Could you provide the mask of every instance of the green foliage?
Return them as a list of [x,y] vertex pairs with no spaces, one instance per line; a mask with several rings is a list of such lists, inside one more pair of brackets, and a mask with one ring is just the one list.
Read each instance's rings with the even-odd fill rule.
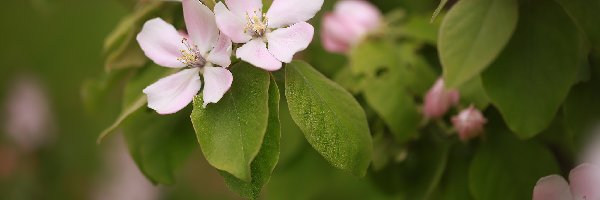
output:
[[518,18],[518,0],[461,0],[453,7],[445,18],[440,30],[439,39],[439,45],[440,59],[444,68],[444,78],[446,86],[452,88],[457,88],[467,81],[473,78],[489,66],[500,53],[510,39],[517,24]]
[[305,62],[295,61],[286,66],[285,71],[286,96],[292,118],[304,133],[306,138],[311,145],[334,166],[359,176],[364,176],[369,165],[372,148],[371,139],[366,119],[364,112],[354,98],[340,86],[329,80]]
[[269,113],[268,103],[269,95],[269,74],[247,63],[240,62],[230,68],[234,78],[231,88],[217,104],[209,104],[206,108],[202,107],[202,98],[199,94],[194,100],[194,108],[191,117],[194,128],[203,153],[208,162],[214,167],[247,182],[251,182],[251,163],[259,152],[267,129]]
[[561,7],[552,1],[545,1],[536,0],[522,3],[520,13],[520,22],[512,39],[499,57],[482,75],[483,84],[490,99],[499,109],[511,130],[515,132],[520,138],[529,138],[535,136],[549,125],[566,96],[578,73],[581,49],[580,45],[581,41],[576,27]]
[[221,174],[224,178],[226,183],[230,189],[238,193],[243,197],[251,199],[257,199],[263,186],[268,182],[275,167],[278,161],[280,152],[280,147],[281,130],[279,116],[279,106],[280,96],[279,89],[274,79],[271,79],[269,90],[269,119],[267,128],[261,148],[255,159],[251,162],[251,177],[252,179],[250,183],[246,182],[235,177],[226,172],[221,171]]
[[123,123],[123,132],[132,157],[140,169],[147,178],[155,184],[166,184],[170,185],[175,183],[175,173],[182,165],[196,146],[194,140],[194,133],[190,123],[187,119],[187,112],[182,112],[172,115],[159,115],[150,110],[141,109],[135,112],[126,120]]
[[519,140],[512,134],[499,128],[489,132],[487,140],[480,145],[474,158],[469,168],[469,187],[474,199],[480,200],[509,199],[527,199],[531,198],[532,191],[538,179],[547,175],[559,173],[558,164],[550,151],[535,141],[524,142]]
[[568,129],[576,143],[580,147],[584,147],[589,139],[594,127],[600,120],[600,96],[600,80],[598,76],[595,76],[588,82],[581,83],[573,87],[569,94],[569,95],[564,104],[563,109],[566,129]]
[[592,49],[593,47],[596,52],[600,51],[600,26],[597,25],[600,24],[600,16],[597,11],[600,10],[600,1],[594,0],[557,0],[557,2],[563,6],[563,7],[585,33],[591,43]]

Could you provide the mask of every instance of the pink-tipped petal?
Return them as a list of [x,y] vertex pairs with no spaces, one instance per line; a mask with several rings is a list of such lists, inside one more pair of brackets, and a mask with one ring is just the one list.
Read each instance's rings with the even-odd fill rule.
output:
[[571,190],[575,199],[600,199],[600,166],[584,163],[571,170],[569,177],[570,182]]
[[321,39],[325,49],[331,52],[339,53],[343,53],[347,52],[350,48],[352,43],[359,38],[359,35],[347,27],[336,15],[331,13],[328,13],[324,15],[321,28]]
[[205,86],[203,90],[203,106],[206,107],[210,103],[217,103],[230,88],[233,81],[233,77],[230,71],[225,68],[219,67],[212,67],[208,66],[204,68],[204,80]]
[[241,17],[245,17],[247,13],[248,14],[250,15],[255,13],[253,12],[261,13],[262,7],[262,1],[260,0],[225,0],[226,3],[228,8],[235,14]]
[[220,34],[218,41],[215,46],[210,52],[207,58],[208,61],[219,66],[227,68],[231,63],[231,59],[230,59],[232,51],[232,43],[230,39],[224,34]]
[[282,63],[273,56],[266,47],[266,44],[260,39],[254,39],[249,42],[245,44],[241,47],[237,49],[236,54],[237,57],[257,67],[264,69],[268,71],[276,71],[282,67]]
[[281,28],[276,30],[272,32],[267,34],[268,45],[268,49],[271,54],[277,59],[282,62],[289,63],[293,59],[294,54],[307,48],[312,40],[314,32],[314,28],[309,24],[305,22],[300,22],[286,28]]
[[214,11],[215,15],[216,23],[222,34],[224,33],[226,35],[235,43],[244,43],[249,41],[252,37],[244,31],[246,24],[245,18],[239,16],[235,14],[228,10],[222,2],[220,2],[215,5]]
[[455,105],[459,103],[459,94],[457,90],[450,90],[446,89],[443,79],[439,78],[434,85],[427,93],[425,97],[424,104],[424,114],[426,118],[430,119],[439,118],[443,116],[450,108],[450,107]]
[[573,200],[568,184],[564,178],[558,175],[550,175],[539,179],[534,189],[533,194],[533,200]]
[[334,10],[335,14],[342,18],[351,22],[356,25],[364,31],[373,29],[379,26],[380,21],[382,17],[380,11],[373,5],[367,1],[361,0],[344,0],[337,3]]
[[141,48],[144,52],[146,56],[152,60],[157,64],[165,67],[178,68],[184,67],[186,65],[176,59],[181,56],[180,50],[185,50],[186,48],[182,41],[182,37],[174,27],[163,20],[159,18],[154,18],[145,23],[141,31],[136,38]]
[[274,0],[266,15],[268,19],[268,24],[269,28],[278,28],[298,23],[299,22],[304,22],[314,17],[317,12],[321,9],[324,0]]
[[214,46],[217,41],[218,35],[218,29],[215,22],[215,17],[211,10],[200,2],[199,0],[183,0],[182,3],[185,22],[188,32],[190,38],[196,46],[197,45],[201,53],[206,53]]
[[144,89],[143,92],[148,96],[148,107],[153,109],[160,114],[172,114],[186,107],[190,103],[201,88],[201,84],[199,74],[199,68],[193,68],[191,69],[186,69],[174,74],[161,79]]

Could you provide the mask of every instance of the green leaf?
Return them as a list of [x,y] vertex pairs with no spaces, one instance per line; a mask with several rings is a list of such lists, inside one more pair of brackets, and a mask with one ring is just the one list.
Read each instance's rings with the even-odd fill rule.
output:
[[483,87],[482,81],[480,76],[477,76],[472,79],[466,82],[461,86],[458,89],[460,93],[460,100],[463,105],[467,106],[472,104],[476,106],[479,110],[484,110],[490,105],[490,100],[485,91]]
[[194,107],[191,118],[199,142],[203,153],[208,162],[214,167],[220,170],[227,172],[240,179],[247,182],[251,182],[251,163],[259,152],[267,128],[269,112],[268,106],[269,74],[266,72],[246,63],[240,62],[230,68],[234,78],[233,84],[230,89],[217,104],[210,104],[203,108],[203,101],[200,95],[194,99]]
[[593,133],[593,129],[600,121],[600,82],[598,77],[594,77],[590,82],[581,83],[573,87],[568,96],[564,104],[563,109],[565,122],[565,126],[574,138],[577,147],[585,146],[590,138],[589,139],[590,133]]
[[429,21],[433,23],[442,10],[445,6],[447,4],[448,0],[440,0],[440,3],[439,4],[432,15],[431,20]]
[[285,92],[292,117],[304,133],[306,138],[311,145],[334,166],[338,168],[359,176],[364,176],[369,165],[372,149],[372,143],[365,114],[361,107],[351,95],[341,87],[328,79],[305,62],[294,61],[285,67],[286,78],[285,82],[286,88]]
[[438,77],[437,73],[433,69],[427,61],[422,55],[417,54],[418,49],[422,46],[410,43],[404,43],[398,47],[397,54],[395,55],[398,60],[396,65],[390,67],[395,67],[400,70],[399,74],[403,83],[403,85],[409,93],[420,96],[424,96],[437,79]]
[[363,78],[359,76],[353,74],[350,67],[344,67],[338,71],[333,78],[334,81],[340,85],[353,94],[357,94],[361,91],[363,82]]
[[469,165],[472,158],[472,149],[469,149],[467,145],[463,144],[454,144],[450,152],[448,160],[447,167],[441,180],[436,192],[431,199],[458,200],[469,200],[473,198],[469,190],[468,174],[469,170]]
[[349,56],[350,67],[353,73],[357,75],[365,75],[369,77],[375,76],[376,71],[379,69],[393,67],[397,64],[396,56],[393,52],[397,52],[395,47],[393,41],[385,40],[364,40],[351,49]]
[[475,156],[469,168],[469,187],[472,195],[479,200],[492,200],[496,199],[500,200],[511,199],[527,199],[531,198],[532,190],[539,178],[553,174],[559,173],[558,165],[555,159],[549,150],[537,143],[532,141],[526,142],[520,141],[512,134],[506,131],[500,131],[496,130],[488,134],[489,138],[482,143]]
[[562,5],[569,15],[573,18],[577,25],[582,28],[585,32],[593,47],[596,51],[600,51],[600,15],[598,12],[600,9],[600,1],[594,0],[557,0],[558,3]]
[[396,161],[381,171],[370,173],[376,185],[388,193],[395,194],[400,199],[429,199],[438,185],[446,168],[449,152],[449,145],[436,135],[428,133],[411,145],[405,150],[406,154],[405,160]]
[[575,82],[580,63],[580,38],[576,27],[560,6],[552,1],[534,0],[521,4],[521,21],[512,39],[500,56],[482,75],[483,84],[486,92],[494,104],[500,111],[509,127],[522,139],[533,137],[549,125],[567,94],[571,86]]
[[412,96],[407,93],[402,86],[404,85],[402,74],[399,67],[391,68],[390,69],[377,77],[366,81],[365,88],[363,93],[368,103],[386,123],[398,142],[402,143],[406,142],[417,134],[418,127],[421,120],[421,116],[417,110],[417,108]]
[[123,101],[122,105],[121,112],[115,121],[98,136],[97,143],[101,143],[104,138],[116,130],[121,124],[127,118],[136,111],[143,107],[147,102],[146,95],[142,92],[144,88],[150,85],[160,79],[174,72],[176,70],[162,67],[152,64],[143,69],[140,70],[140,72],[129,80],[125,88],[123,96]]
[[517,0],[462,0],[457,3],[449,12],[441,25],[439,37],[439,52],[440,58],[444,71],[444,78],[446,86],[450,88],[456,88],[480,73],[494,61],[509,41],[517,25],[518,17],[518,4]]
[[274,79],[271,79],[269,90],[269,120],[263,143],[259,152],[251,165],[251,173],[252,181],[249,183],[239,179],[226,172],[221,171],[221,174],[224,178],[227,185],[232,191],[236,192],[245,198],[253,199],[257,199],[263,186],[268,182],[275,167],[278,161],[280,150],[280,144],[281,130],[279,118],[279,104],[280,96],[278,87]]
[[175,183],[175,171],[182,165],[196,145],[192,127],[187,117],[190,109],[186,109],[188,112],[182,111],[172,115],[159,115],[149,110],[139,110],[132,114],[128,119],[123,122],[123,132],[131,154],[136,163],[142,172],[149,180],[155,184],[166,184],[170,185]]

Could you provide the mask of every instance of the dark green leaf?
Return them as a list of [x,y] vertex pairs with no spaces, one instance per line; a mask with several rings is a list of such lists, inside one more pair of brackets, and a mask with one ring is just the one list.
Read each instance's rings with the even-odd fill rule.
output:
[[518,0],[463,0],[454,5],[446,16],[441,27],[439,37],[439,53],[441,62],[444,68],[444,77],[446,86],[452,88],[456,88],[475,77],[493,62],[508,42],[517,25],[518,17]]
[[447,167],[442,178],[435,194],[431,199],[458,200],[469,200],[474,198],[470,195],[468,177],[469,164],[471,160],[472,156],[471,149],[469,149],[467,145],[463,144],[454,144],[450,153],[448,160]]
[[304,133],[306,138],[311,145],[334,166],[359,176],[364,176],[370,162],[372,143],[366,117],[361,107],[349,93],[339,86],[325,77],[306,63],[299,61],[294,61],[286,66],[286,88],[285,92],[292,117]]
[[170,115],[160,115],[148,110],[139,110],[132,114],[128,119],[123,122],[123,131],[131,154],[136,163],[145,176],[155,184],[175,184],[175,179],[174,172],[179,168],[188,157],[196,145],[192,127],[187,117],[190,109],[187,109],[188,112],[182,111],[176,114]]
[[241,62],[230,68],[234,78],[233,84],[230,89],[217,104],[210,104],[205,108],[202,107],[203,101],[200,95],[194,99],[194,108],[191,117],[198,140],[205,157],[212,166],[220,170],[225,171],[242,180],[249,182],[251,181],[251,163],[259,152],[267,128],[269,111],[268,106],[269,74],[266,72],[246,63]]
[[521,3],[520,23],[512,39],[499,57],[482,75],[483,84],[490,99],[500,111],[509,127],[521,138],[530,138],[544,129],[549,125],[566,96],[571,86],[575,82],[577,73],[580,67],[580,38],[576,27],[560,6],[553,1],[534,0]]
[[280,97],[279,90],[275,81],[271,79],[269,90],[269,120],[263,143],[259,152],[251,165],[251,173],[252,181],[249,183],[235,177],[226,172],[221,171],[221,175],[225,178],[225,181],[229,188],[243,197],[251,199],[257,199],[263,186],[268,182],[275,167],[278,161],[281,132],[279,117],[279,103]]
[[517,139],[511,132],[495,130],[489,132],[487,139],[478,150],[469,168],[469,187],[472,195],[479,200],[492,200],[496,199],[500,200],[511,199],[530,199],[534,186],[539,178],[560,172],[559,171],[558,164],[550,151],[539,144],[533,141],[524,142]]
[[575,142],[578,147],[586,145],[586,141],[590,139],[589,135],[593,130],[600,120],[600,82],[596,76],[589,82],[581,83],[573,87],[563,106],[565,125],[568,130],[574,137]]
[[573,18],[577,25],[582,28],[585,32],[593,47],[596,51],[600,51],[600,13],[598,12],[600,9],[600,1],[594,0],[557,0],[558,3],[562,5],[569,15]]

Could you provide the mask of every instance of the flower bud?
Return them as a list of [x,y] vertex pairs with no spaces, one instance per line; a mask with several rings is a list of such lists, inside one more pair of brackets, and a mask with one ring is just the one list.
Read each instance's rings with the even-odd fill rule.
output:
[[483,132],[484,125],[487,121],[480,111],[476,109],[472,104],[469,108],[462,111],[456,116],[452,117],[452,122],[459,135],[459,137],[462,141],[466,141],[477,136]]
[[322,22],[321,37],[324,47],[328,51],[338,53],[345,53],[364,36],[378,27],[381,21],[381,13],[375,6],[364,0],[344,0],[338,2],[335,6],[334,11],[325,14]]
[[452,106],[458,104],[459,100],[459,92],[456,90],[449,90],[445,89],[443,78],[439,78],[431,89],[427,93],[425,98],[424,107],[424,114],[426,118],[430,119],[442,117],[448,110]]

